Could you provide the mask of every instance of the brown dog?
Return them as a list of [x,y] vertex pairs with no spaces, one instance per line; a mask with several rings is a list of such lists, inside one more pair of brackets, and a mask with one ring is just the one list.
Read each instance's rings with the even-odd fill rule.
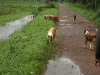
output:
[[56,21],[59,22],[59,17],[57,16],[49,16],[52,21]]
[[90,41],[90,51],[92,48],[92,42],[95,49],[95,47],[96,35],[95,33],[90,33],[88,28],[87,28],[85,29],[84,29],[85,41],[84,49],[86,46],[88,41],[89,43]]
[[49,31],[48,30],[47,38],[50,44],[51,42],[52,44],[53,39],[54,39],[57,31],[55,27],[51,27]]
[[73,15],[74,20],[73,18],[75,24],[76,22],[76,15]]

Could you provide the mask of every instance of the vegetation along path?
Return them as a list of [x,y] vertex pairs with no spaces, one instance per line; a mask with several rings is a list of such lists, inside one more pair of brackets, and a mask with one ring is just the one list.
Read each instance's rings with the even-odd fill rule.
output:
[[[89,43],[85,49],[83,48],[85,39],[84,38],[84,28],[89,28],[91,32],[94,32],[95,34],[95,29],[96,29],[95,25],[87,19],[81,15],[61,4],[59,4],[59,18],[60,20],[56,25],[58,33],[57,31],[57,37],[58,41],[57,45],[59,52],[62,55],[60,56],[65,56],[67,58],[71,59],[76,64],[80,67],[81,71],[84,75],[100,75],[100,67],[96,67],[95,64],[95,58],[94,60],[95,54],[95,50],[91,49],[93,50],[89,50]],[[76,23],[73,22],[73,15],[76,15],[77,16],[76,21]]]

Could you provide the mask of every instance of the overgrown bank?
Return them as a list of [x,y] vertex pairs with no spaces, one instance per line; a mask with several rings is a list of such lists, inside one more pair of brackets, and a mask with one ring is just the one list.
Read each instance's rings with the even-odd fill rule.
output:
[[50,57],[53,56],[53,53],[56,52],[56,47],[55,49],[56,42],[56,38],[52,45],[48,44],[47,43],[47,31],[48,31],[50,27],[55,26],[54,22],[48,19],[44,19],[44,15],[46,14],[50,14],[57,15],[58,13],[58,9],[56,8],[50,8],[46,10],[39,13],[40,14],[36,17],[29,23],[25,26],[20,29],[11,35],[8,39],[0,41],[0,67],[3,67],[1,68],[0,69],[0,74],[3,75],[31,75],[29,74],[34,75],[40,75],[46,68],[47,62]]

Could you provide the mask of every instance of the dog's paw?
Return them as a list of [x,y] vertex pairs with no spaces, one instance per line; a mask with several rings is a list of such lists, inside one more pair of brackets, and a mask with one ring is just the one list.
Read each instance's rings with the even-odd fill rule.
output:
[[96,47],[92,48],[95,49],[95,48]]
[[90,50],[92,50],[91,47]]

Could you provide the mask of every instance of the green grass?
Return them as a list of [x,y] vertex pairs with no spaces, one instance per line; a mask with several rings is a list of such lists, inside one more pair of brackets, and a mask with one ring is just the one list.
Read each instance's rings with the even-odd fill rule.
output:
[[46,68],[48,59],[56,52],[56,38],[54,41],[51,45],[49,44],[47,44],[47,31],[48,31],[50,27],[55,26],[53,21],[46,19],[44,19],[44,15],[47,14],[51,14],[56,15],[58,14],[58,10],[55,8],[49,8],[48,10],[42,11],[39,15],[26,25],[18,30],[19,31],[15,31],[9,38],[9,39],[4,40],[0,41],[0,75],[39,75],[44,72],[44,71]]
[[94,19],[96,15],[96,11],[94,10],[88,9],[84,6],[80,4],[75,3],[77,4],[68,3],[64,3],[66,6],[72,9],[85,17],[92,22],[97,26],[100,21],[100,18]]
[[2,25],[2,26],[6,24],[6,22],[9,22],[20,18],[24,16],[36,13],[38,11],[38,7],[41,6],[45,5],[45,3],[41,2],[35,2],[31,1],[33,2],[27,1],[1,1],[0,4],[0,25]]

